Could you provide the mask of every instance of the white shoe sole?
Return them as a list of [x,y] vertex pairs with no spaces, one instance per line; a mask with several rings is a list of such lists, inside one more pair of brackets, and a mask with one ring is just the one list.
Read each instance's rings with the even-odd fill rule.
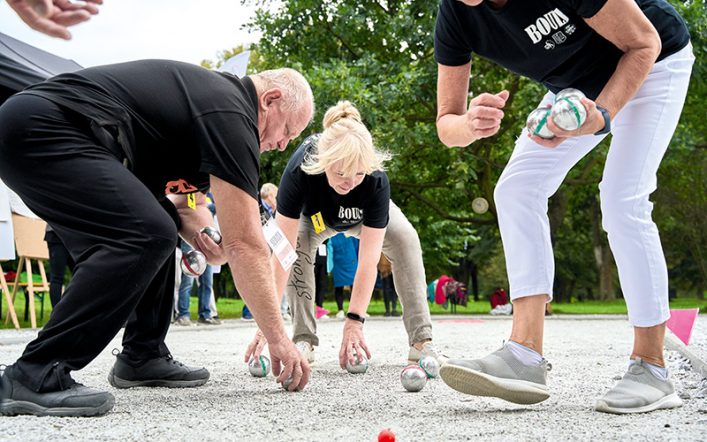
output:
[[454,365],[444,364],[440,370],[440,376],[445,383],[453,389],[462,393],[478,396],[495,397],[517,404],[533,404],[541,402],[549,398],[549,393],[546,386],[528,381],[500,378],[466,368]]
[[667,409],[681,407],[683,404],[682,400],[678,397],[676,393],[674,393],[664,397],[657,401],[641,407],[631,408],[619,408],[610,406],[606,401],[601,399],[597,401],[595,408],[596,411],[617,414],[623,414],[642,413],[649,412],[660,409]]

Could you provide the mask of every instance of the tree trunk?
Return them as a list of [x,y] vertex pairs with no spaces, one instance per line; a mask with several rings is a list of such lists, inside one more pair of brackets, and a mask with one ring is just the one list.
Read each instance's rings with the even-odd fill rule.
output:
[[[566,193],[560,188],[552,197],[549,202],[548,209],[548,216],[550,227],[551,242],[555,245],[556,233],[561,227],[568,208],[568,202]],[[567,288],[571,281],[560,278],[555,274],[553,286],[553,299],[557,302],[564,302],[567,292]]]
[[598,299],[603,300],[612,300],[616,299],[616,290],[614,280],[614,269],[615,265],[610,248],[601,228],[601,219],[599,202],[595,200],[592,206],[592,235],[594,255],[599,275],[599,288]]
[[473,295],[473,300],[478,303],[479,300],[479,296],[478,273],[478,268],[475,263],[472,262],[470,268],[470,279],[471,287]]

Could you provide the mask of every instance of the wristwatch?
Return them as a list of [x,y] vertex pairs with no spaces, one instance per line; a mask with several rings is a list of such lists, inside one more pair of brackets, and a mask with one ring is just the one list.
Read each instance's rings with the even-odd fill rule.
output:
[[609,133],[611,130],[611,121],[609,113],[606,109],[600,106],[595,107],[600,111],[604,119],[605,124],[603,128],[595,133],[594,135],[600,135]]
[[346,317],[349,319],[360,322],[362,325],[365,321],[365,318],[355,313],[349,312],[347,312]]

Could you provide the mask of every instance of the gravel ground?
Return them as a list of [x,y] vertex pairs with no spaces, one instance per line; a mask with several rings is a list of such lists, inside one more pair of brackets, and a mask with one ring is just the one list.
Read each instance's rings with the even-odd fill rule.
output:
[[[707,381],[696,374],[685,359],[675,352],[666,353],[675,385],[685,404],[682,408],[639,415],[619,416],[593,412],[593,403],[625,372],[633,331],[622,317],[566,317],[550,317],[546,324],[546,358],[554,365],[549,378],[551,398],[535,406],[520,406],[497,399],[466,396],[451,390],[440,380],[431,380],[420,393],[407,393],[398,379],[408,353],[403,324],[398,318],[373,318],[366,323],[367,338],[373,357],[369,371],[363,375],[351,375],[339,369],[337,359],[342,323],[333,319],[319,324],[320,345],[311,383],[304,392],[285,393],[270,376],[264,379],[252,378],[242,360],[245,347],[255,331],[255,324],[234,320],[221,326],[173,327],[166,340],[176,358],[186,363],[205,365],[211,372],[211,379],[204,387],[189,389],[138,388],[118,391],[109,386],[106,377],[113,362],[110,349],[120,346],[118,337],[91,365],[74,375],[78,382],[112,391],[117,400],[113,411],[102,418],[0,417],[0,441],[62,440],[185,441],[195,440],[302,441],[323,440],[374,441],[381,430],[390,427],[399,441],[428,440],[652,440],[707,440]],[[435,342],[451,357],[480,357],[498,348],[510,332],[511,322],[508,317],[434,317]],[[35,332],[0,331],[0,363],[13,363]],[[707,358],[707,316],[698,318],[690,349]]]

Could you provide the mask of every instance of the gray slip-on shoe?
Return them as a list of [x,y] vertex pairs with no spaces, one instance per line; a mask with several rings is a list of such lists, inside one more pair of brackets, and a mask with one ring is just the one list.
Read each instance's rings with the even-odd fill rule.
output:
[[440,370],[440,376],[447,385],[462,393],[479,396],[497,397],[518,404],[534,404],[545,400],[550,396],[546,384],[547,372],[551,370],[551,365],[545,360],[536,365],[525,365],[516,358],[506,346],[480,359],[471,360],[461,359],[452,359],[443,364]]
[[602,412],[618,414],[641,413],[662,409],[676,408],[682,406],[682,401],[675,392],[674,386],[670,380],[662,380],[654,376],[641,358],[636,358],[635,362],[631,365],[621,380],[596,403],[595,410]]

